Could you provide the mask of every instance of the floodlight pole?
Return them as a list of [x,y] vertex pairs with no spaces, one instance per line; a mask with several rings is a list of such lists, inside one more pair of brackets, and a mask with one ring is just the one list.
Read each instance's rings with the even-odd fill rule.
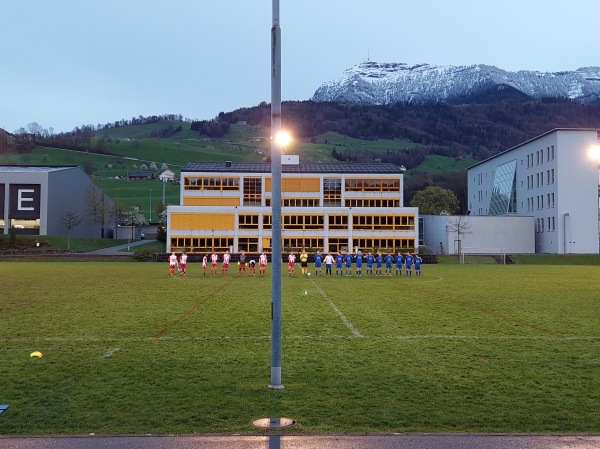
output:
[[272,273],[271,348],[271,382],[268,388],[275,389],[284,389],[281,380],[282,352],[282,322],[281,318],[282,310],[281,304],[282,294],[282,250],[281,227],[281,148],[276,138],[277,134],[281,128],[281,30],[279,24],[279,0],[273,0],[272,14],[273,22],[271,32],[271,148],[272,196],[271,200],[272,212]]

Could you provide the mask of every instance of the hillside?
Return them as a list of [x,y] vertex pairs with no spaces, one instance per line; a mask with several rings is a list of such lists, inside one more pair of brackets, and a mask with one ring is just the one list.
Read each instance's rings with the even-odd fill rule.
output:
[[[584,104],[567,101],[538,101],[522,103],[455,105],[448,104],[372,106],[306,102],[283,102],[283,126],[289,128],[295,137],[290,153],[299,154],[302,162],[390,162],[405,167],[405,203],[409,202],[415,192],[430,184],[452,189],[466,209],[466,167],[555,128],[600,128],[600,105]],[[164,186],[159,183],[124,184],[121,178],[131,171],[156,164],[157,173],[163,164],[176,171],[189,161],[211,161],[256,162],[269,160],[270,105],[261,105],[220,114],[215,120],[196,122],[159,118],[142,123],[138,119],[122,120],[98,129],[83,127],[72,132],[45,137],[28,135],[5,139],[0,152],[0,164],[54,164],[81,165],[88,173],[93,174],[107,192],[126,206],[137,204],[149,215]],[[169,185],[166,192],[166,203],[178,203],[178,187]]]

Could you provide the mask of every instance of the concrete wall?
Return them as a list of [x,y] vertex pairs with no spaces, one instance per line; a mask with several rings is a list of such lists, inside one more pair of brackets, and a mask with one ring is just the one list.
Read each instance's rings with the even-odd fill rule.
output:
[[427,215],[422,216],[424,225],[424,243],[431,249],[434,254],[448,254],[452,255],[458,253],[458,234],[452,230],[452,224],[462,220],[465,233],[460,236],[462,250],[466,253],[493,253],[503,251],[507,254],[528,254],[535,253],[535,237],[533,221],[533,217],[503,216],[438,216]]

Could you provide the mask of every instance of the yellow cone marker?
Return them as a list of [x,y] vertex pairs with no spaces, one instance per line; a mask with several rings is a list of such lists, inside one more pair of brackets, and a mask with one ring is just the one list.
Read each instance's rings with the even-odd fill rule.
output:
[[31,353],[30,356],[31,358],[35,357],[40,358],[44,355],[39,351],[35,351]]

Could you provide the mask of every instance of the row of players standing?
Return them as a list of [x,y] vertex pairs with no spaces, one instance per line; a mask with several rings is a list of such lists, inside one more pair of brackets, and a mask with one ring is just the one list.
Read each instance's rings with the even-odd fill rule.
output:
[[[353,262],[355,265],[355,276],[362,276],[363,261],[366,267],[366,274],[372,276],[375,267],[375,276],[393,276],[395,271],[395,276],[402,276],[403,266],[404,266],[406,276],[412,276],[414,265],[415,276],[420,276],[421,272],[422,258],[417,254],[412,254],[408,252],[403,255],[399,252],[395,256],[390,253],[385,255],[381,253],[374,254],[370,252],[364,256],[359,250],[355,255],[349,253],[343,254],[339,252],[334,257],[330,252],[324,256],[318,250],[314,257],[315,275],[322,275],[322,266],[325,265],[325,271],[326,275],[332,275],[333,267],[335,263],[336,276],[352,276],[352,272]],[[302,269],[302,274],[308,275],[308,255],[304,249],[299,255]],[[293,274],[296,257],[292,251],[288,257],[288,275]],[[385,272],[382,271],[385,265]]]
[[[333,265],[335,264],[336,276],[352,276],[352,266],[355,262],[355,276],[362,276],[363,260],[366,266],[366,274],[372,276],[375,266],[375,276],[393,276],[395,267],[395,275],[401,277],[404,264],[406,276],[412,276],[413,264],[416,276],[420,276],[422,260],[416,252],[414,255],[409,252],[403,255],[399,251],[396,256],[391,254],[384,255],[380,252],[376,255],[369,253],[365,256],[359,251],[354,255],[350,253],[343,254],[339,252],[335,257],[329,253],[324,256],[318,250],[314,257],[315,275],[322,275],[322,266],[325,265],[327,275],[332,275]],[[169,258],[170,275],[174,276],[176,268],[181,276],[186,275],[187,260],[188,256],[184,251],[179,257],[173,251]],[[231,258],[231,254],[227,250],[222,256],[221,274],[228,274]],[[218,271],[219,256],[214,251],[210,256],[210,275],[216,275]],[[299,256],[303,275],[309,275],[308,264],[308,255],[303,248]],[[246,255],[243,250],[239,255],[238,268],[238,274],[246,275]],[[268,258],[263,251],[259,258],[259,275],[265,275]],[[294,275],[296,256],[293,251],[288,256],[288,275]],[[248,263],[248,270],[250,275],[256,275],[256,261],[252,259]],[[207,274],[209,256],[205,255],[202,262],[203,270],[203,276]],[[382,272],[385,263],[385,274]]]

